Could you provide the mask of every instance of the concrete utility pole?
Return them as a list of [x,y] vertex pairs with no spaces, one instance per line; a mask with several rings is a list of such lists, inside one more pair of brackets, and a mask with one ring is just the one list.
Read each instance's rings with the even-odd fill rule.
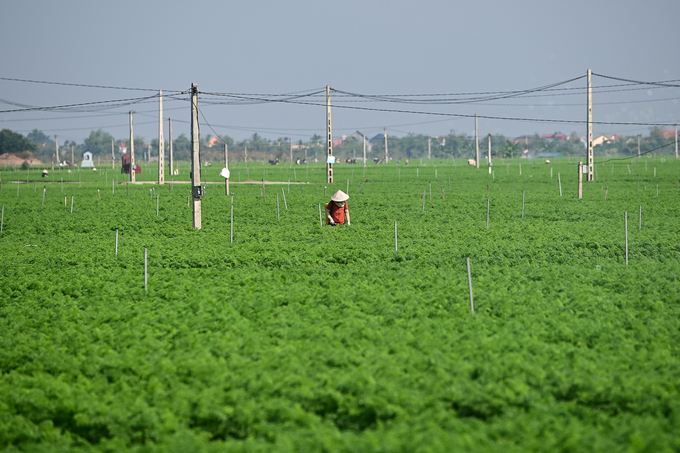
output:
[[593,151],[592,110],[592,92],[591,77],[592,73],[589,68],[587,71],[587,156],[588,174],[587,181],[594,181],[594,156]]
[[490,175],[492,172],[492,167],[491,148],[491,135],[489,132],[488,137],[488,171]]
[[112,152],[112,169],[115,169],[115,158],[114,143],[114,139],[111,140]]
[[428,159],[431,159],[431,138],[428,137]]
[[191,173],[192,185],[193,211],[193,227],[196,229],[201,229],[201,202],[202,190],[200,176],[199,139],[198,108],[197,109],[198,95],[197,84],[192,82],[191,91],[191,132],[192,154],[192,169]]
[[130,144],[130,160],[129,165],[130,181],[135,183],[135,173],[134,168],[135,164],[134,153],[134,147],[133,124],[133,113],[131,110],[129,113],[129,122]]
[[[365,169],[366,165],[366,137],[367,136],[363,135],[363,166]],[[676,143],[676,157],[677,155],[677,141]]]
[[326,103],[327,123],[327,131],[326,146],[327,162],[326,166],[327,172],[327,184],[333,184],[333,164],[329,162],[330,158],[333,156],[332,139],[331,114],[330,87],[328,84],[326,87],[326,93],[327,99]]
[[159,127],[158,150],[158,184],[160,185],[165,183],[165,175],[164,171],[165,167],[165,146],[164,142],[163,119],[163,106],[162,89],[159,92]]
[[478,126],[478,121],[477,114],[475,114],[475,134],[476,154],[476,159],[475,157],[476,163],[476,167],[478,170],[479,166],[479,147]]
[[291,167],[293,163],[293,151],[292,138],[290,138],[290,163]]
[[388,154],[388,144],[386,126],[384,129],[384,135],[385,159],[385,163],[388,163],[389,159]]
[[172,130],[172,120],[173,119],[169,118],[169,147],[170,167],[171,175],[174,175],[174,170],[173,151]]

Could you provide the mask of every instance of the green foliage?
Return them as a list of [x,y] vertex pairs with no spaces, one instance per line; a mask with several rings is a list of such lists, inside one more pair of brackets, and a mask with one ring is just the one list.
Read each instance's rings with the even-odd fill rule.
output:
[[37,146],[22,135],[7,129],[2,129],[0,132],[0,154],[9,153],[17,153],[27,151],[36,152]]
[[[642,161],[598,164],[598,180],[586,184],[582,201],[575,198],[575,160],[555,159],[552,180],[549,166],[533,160],[498,160],[493,177],[458,160],[426,161],[422,166],[382,165],[335,165],[335,184],[326,184],[324,164],[296,167],[231,164],[234,199],[234,242],[230,242],[231,201],[215,166],[207,168],[202,230],[193,230],[188,183],[171,186],[134,185],[111,188],[112,171],[82,171],[82,188],[75,173],[49,172],[65,184],[47,182],[44,207],[41,191],[33,192],[34,180],[44,184],[39,170],[30,170],[30,185],[20,184],[18,199],[13,181],[27,176],[3,168],[4,229],[0,241],[0,451],[140,452],[185,451],[493,452],[560,451],[678,451],[680,447],[680,308],[680,253],[678,164],[649,156],[648,171]],[[351,227],[319,227],[318,208],[337,189],[345,190],[349,179]],[[310,181],[307,185],[266,185],[267,201],[260,195],[260,185],[237,184],[238,180],[296,181]],[[466,258],[471,258],[475,313],[470,315]],[[628,211],[629,265],[625,263],[623,212]],[[148,292],[144,288],[144,248],[148,248]],[[151,165],[138,178],[146,182],[156,179]],[[398,252],[394,248],[394,220],[398,220]],[[642,230],[637,229],[638,206],[643,206]],[[491,204],[490,227],[486,228],[487,197]],[[151,190],[160,196],[159,217]],[[116,229],[119,233],[118,257],[114,255]],[[560,172],[564,195],[555,187]],[[279,221],[276,209],[276,194],[281,200]],[[187,170],[174,180],[187,182]],[[525,217],[521,217],[522,193],[525,197]]]
[[111,146],[114,139],[109,133],[105,132],[101,129],[95,131],[91,131],[89,137],[84,139],[85,149],[95,155],[104,155],[109,156],[111,153]]

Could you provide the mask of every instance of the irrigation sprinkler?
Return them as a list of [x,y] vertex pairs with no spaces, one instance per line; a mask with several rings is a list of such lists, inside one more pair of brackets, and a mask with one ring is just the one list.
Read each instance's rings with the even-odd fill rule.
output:
[[468,278],[469,290],[470,303],[471,313],[474,314],[474,308],[473,293],[471,279],[470,259],[466,257],[467,267],[467,274]]

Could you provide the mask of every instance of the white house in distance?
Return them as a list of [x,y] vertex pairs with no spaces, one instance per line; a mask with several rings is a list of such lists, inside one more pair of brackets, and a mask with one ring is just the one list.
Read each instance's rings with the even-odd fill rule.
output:
[[92,153],[88,151],[88,152],[83,153],[83,160],[81,164],[82,169],[83,168],[88,167],[94,167],[94,163],[92,159]]

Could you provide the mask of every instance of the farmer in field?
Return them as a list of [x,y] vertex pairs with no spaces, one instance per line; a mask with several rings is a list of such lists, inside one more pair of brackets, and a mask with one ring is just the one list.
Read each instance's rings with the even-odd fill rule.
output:
[[327,225],[335,226],[344,224],[351,225],[347,201],[350,196],[339,190],[331,196],[331,201],[325,205],[325,212],[327,221]]

